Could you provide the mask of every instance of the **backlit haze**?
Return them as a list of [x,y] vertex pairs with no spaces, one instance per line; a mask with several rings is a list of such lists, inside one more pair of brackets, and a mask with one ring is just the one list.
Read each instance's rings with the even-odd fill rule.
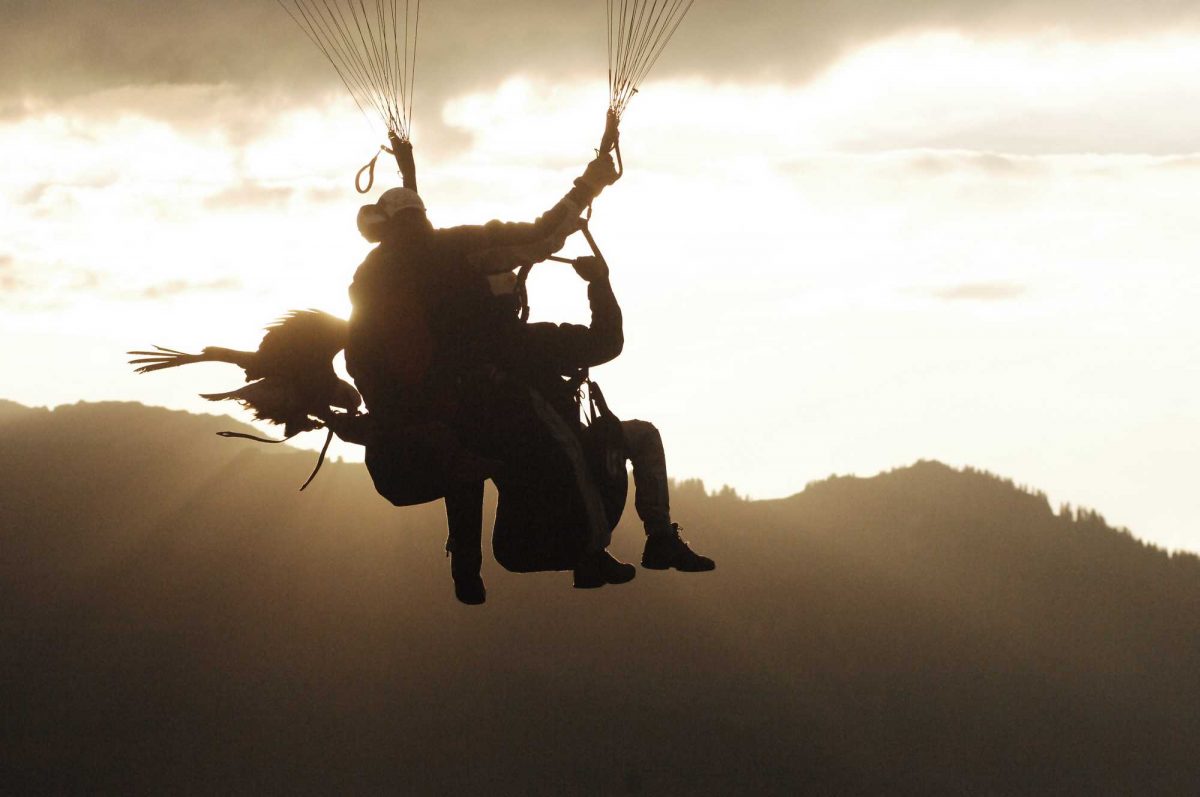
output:
[[[1195,221],[1200,173],[1200,33],[1194,8],[1174,3],[921,3],[730,3],[699,0],[621,125],[627,175],[597,200],[592,228],[609,261],[626,320],[626,352],[595,373],[619,416],[652,420],[663,432],[673,473],[761,498],[787,495],[833,473],[867,475],[924,458],[983,468],[1087,507],[1159,545],[1200,551],[1195,455],[1200,449],[1200,276],[1200,226]],[[103,20],[71,3],[17,3],[0,38],[0,329],[1,397],[37,406],[117,398],[204,412],[240,412],[194,396],[237,386],[240,372],[222,364],[135,377],[123,352],[156,344],[188,351],[211,345],[254,348],[265,324],[290,308],[317,307],[345,316],[349,279],[369,248],[355,230],[354,174],[383,140],[379,121],[364,119],[319,54],[272,1],[257,3],[114,4]],[[557,201],[594,153],[606,106],[603,2],[466,4],[425,0],[413,135],[421,189],[434,225],[531,219]],[[585,321],[584,288],[567,267],[549,263],[534,269],[530,290],[534,319]],[[383,161],[373,197],[399,180]],[[336,442],[332,453],[354,458],[356,449]]]

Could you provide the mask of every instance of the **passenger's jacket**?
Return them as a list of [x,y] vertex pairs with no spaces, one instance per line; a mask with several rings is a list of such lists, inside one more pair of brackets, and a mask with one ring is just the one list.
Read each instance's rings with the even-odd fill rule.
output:
[[575,385],[563,379],[615,359],[623,349],[623,320],[621,311],[608,278],[593,281],[588,286],[588,295],[591,312],[591,325],[540,323],[524,324],[515,334],[504,339],[508,348],[501,366],[516,378],[537,390],[561,413],[573,418]]

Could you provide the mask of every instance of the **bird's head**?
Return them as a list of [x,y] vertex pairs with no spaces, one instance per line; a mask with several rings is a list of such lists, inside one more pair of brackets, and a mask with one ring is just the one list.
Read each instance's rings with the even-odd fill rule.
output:
[[357,411],[361,404],[362,400],[360,395],[356,388],[344,380],[339,379],[332,398],[330,402],[331,406],[351,412]]

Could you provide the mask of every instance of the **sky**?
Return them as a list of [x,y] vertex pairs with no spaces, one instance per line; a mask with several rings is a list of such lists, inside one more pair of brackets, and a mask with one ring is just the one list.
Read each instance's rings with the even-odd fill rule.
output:
[[[868,475],[925,458],[982,468],[1085,507],[1163,547],[1200,551],[1200,493],[1192,484],[1200,436],[1199,226],[1192,221],[1200,175],[1200,3],[1170,2],[722,2],[698,0],[621,122],[626,175],[596,201],[592,228],[610,263],[626,321],[625,353],[595,373],[618,416],[651,419],[663,432],[673,476],[732,486],[753,498],[783,497],[832,474]],[[274,2],[4,2],[0,59],[0,397],[39,407],[115,398],[204,412],[229,411],[195,396],[236,387],[239,372],[220,364],[134,377],[123,352],[156,344],[187,350],[212,345],[254,348],[264,325],[290,308],[315,307],[347,315],[346,285],[370,246],[356,233],[353,176],[383,141],[380,125],[359,112],[323,58]],[[533,0],[488,4],[427,0],[422,4],[412,132],[423,194],[435,225],[532,218],[556,202],[593,154],[607,102],[604,3]],[[536,268],[529,287],[535,320],[586,321],[584,290],[570,270],[549,264]],[[375,193],[399,183],[381,169]]]

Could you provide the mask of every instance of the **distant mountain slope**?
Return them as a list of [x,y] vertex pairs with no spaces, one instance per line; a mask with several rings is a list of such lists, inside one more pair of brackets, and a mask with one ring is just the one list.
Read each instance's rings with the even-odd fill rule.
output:
[[[38,411],[15,402],[2,399],[0,399],[0,425],[10,420],[19,418]],[[40,410],[45,412],[46,410]]]
[[[0,746],[0,792],[227,793],[764,794],[1191,793],[1200,776],[1195,747],[1200,720],[1200,561],[1143,545],[1090,513],[1058,515],[1038,496],[992,476],[925,462],[868,479],[831,478],[785,500],[758,502],[710,496],[694,481],[677,485],[673,509],[698,549],[717,558],[718,571],[701,575],[641,571],[633,584],[590,592],[571,590],[569,573],[512,576],[487,563],[488,605],[460,607],[451,595],[440,505],[397,510],[376,496],[361,465],[331,463],[303,495],[296,490],[313,463],[308,451],[268,456],[258,444],[214,437],[233,422],[129,404],[82,404],[50,411],[1,411],[0,486]],[[636,561],[642,532],[626,521],[613,544],[619,556]]]

